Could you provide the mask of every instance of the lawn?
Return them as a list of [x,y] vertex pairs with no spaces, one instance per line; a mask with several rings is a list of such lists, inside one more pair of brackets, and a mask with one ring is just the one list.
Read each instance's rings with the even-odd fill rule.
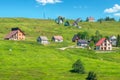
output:
[[[81,48],[73,49],[60,50],[57,48],[65,47],[73,45],[76,45],[76,43],[71,43],[71,39],[75,33],[82,31],[87,31],[92,35],[94,34],[96,30],[99,30],[101,34],[105,35],[103,36],[110,35],[115,35],[120,34],[119,30],[120,28],[120,23],[118,22],[103,22],[102,24],[95,22],[96,23],[91,23],[81,22],[78,24],[82,26],[82,30],[74,27],[64,27],[61,23],[61,25],[56,24],[53,20],[43,20],[37,19],[17,18],[1,18],[0,21],[0,49],[0,80],[63,80],[85,80],[89,71],[93,71],[97,74],[98,80],[119,80],[120,78],[120,52],[102,53],[96,53],[92,51],[85,49],[79,49]],[[7,41],[3,40],[4,36],[9,32],[12,27],[18,27],[24,31],[26,35],[26,40],[24,41]],[[78,74],[72,73],[70,72],[72,65],[77,59],[81,59],[85,68],[86,73],[84,74]],[[41,35],[45,35],[49,38],[50,44],[48,45],[43,45],[39,44],[36,42],[36,38]],[[61,35],[65,38],[63,43],[55,43],[50,41],[53,35]]]

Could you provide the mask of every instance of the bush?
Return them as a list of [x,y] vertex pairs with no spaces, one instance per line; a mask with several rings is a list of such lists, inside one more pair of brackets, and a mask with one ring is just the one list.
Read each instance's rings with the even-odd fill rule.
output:
[[95,73],[91,71],[88,73],[88,75],[86,79],[87,80],[97,80],[96,73]]
[[84,74],[85,72],[84,67],[81,61],[80,60],[79,58],[72,66],[73,70],[71,70],[71,72],[76,73]]

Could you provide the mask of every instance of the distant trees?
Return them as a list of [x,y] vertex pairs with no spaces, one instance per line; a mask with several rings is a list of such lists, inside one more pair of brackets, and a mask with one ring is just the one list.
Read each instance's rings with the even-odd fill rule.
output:
[[80,59],[78,59],[72,66],[73,70],[72,68],[71,72],[76,73],[84,74],[85,72],[84,66],[83,65]]
[[97,21],[101,23],[103,22],[101,21],[117,21],[113,18],[111,18],[107,16],[108,17],[98,19]]
[[93,42],[94,40],[94,44],[95,43],[102,38],[102,36],[98,30],[96,30],[95,35],[96,36],[92,36],[91,39]]
[[119,47],[120,47],[120,35],[117,36],[116,46]]
[[80,38],[78,39],[85,39],[85,40],[89,39],[89,33],[86,31],[82,32],[80,32],[76,35]]
[[97,78],[96,73],[95,73],[91,71],[88,73],[88,75],[86,79],[87,80],[97,80]]

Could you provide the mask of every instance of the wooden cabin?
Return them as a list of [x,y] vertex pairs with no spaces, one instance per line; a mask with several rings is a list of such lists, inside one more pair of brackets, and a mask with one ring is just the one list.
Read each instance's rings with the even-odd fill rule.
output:
[[17,28],[12,28],[10,33],[7,34],[4,39],[7,40],[25,40],[25,35],[23,31],[21,29]]
[[63,42],[63,37],[61,36],[53,36],[52,39],[52,41],[57,42]]
[[37,38],[37,42],[43,44],[49,44],[48,39],[46,36],[40,36]]

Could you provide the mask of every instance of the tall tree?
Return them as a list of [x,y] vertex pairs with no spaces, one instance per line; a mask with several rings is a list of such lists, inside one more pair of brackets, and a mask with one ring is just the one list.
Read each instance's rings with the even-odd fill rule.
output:
[[98,30],[95,32],[95,36],[92,36],[92,41],[94,41],[94,43],[95,43],[102,38],[102,36]]
[[120,35],[118,33],[116,45],[118,47],[120,47]]

